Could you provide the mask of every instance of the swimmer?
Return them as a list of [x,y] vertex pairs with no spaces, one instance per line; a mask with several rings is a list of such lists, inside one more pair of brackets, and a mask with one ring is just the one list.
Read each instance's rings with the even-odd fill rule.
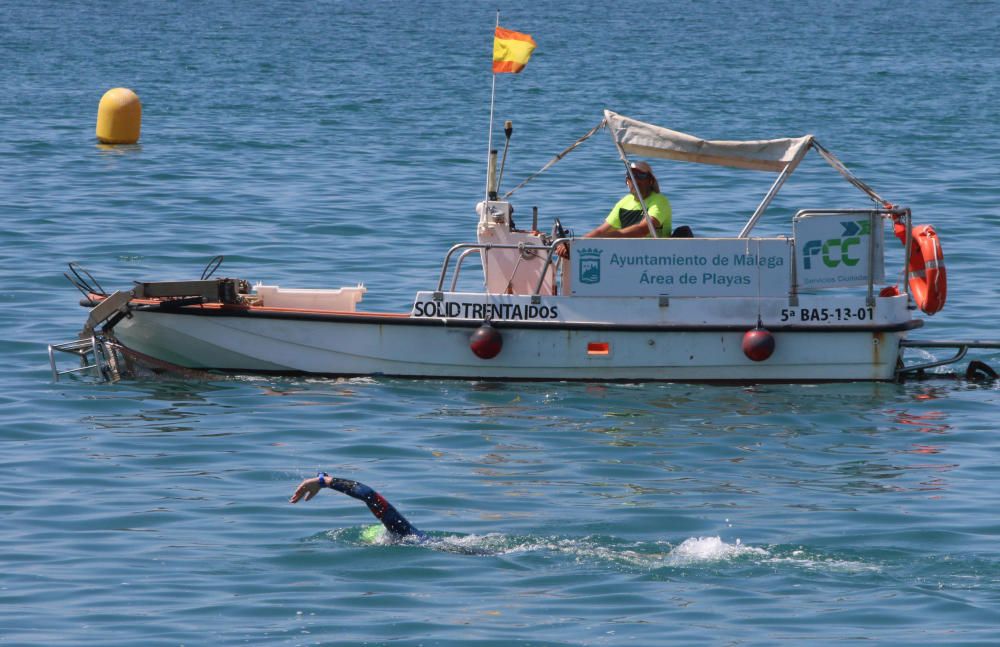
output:
[[350,480],[333,477],[324,472],[313,478],[307,479],[301,482],[291,497],[289,502],[294,504],[301,500],[310,501],[322,488],[330,488],[365,502],[372,513],[382,523],[393,538],[413,537],[424,538],[424,534],[416,528],[381,495],[365,484]]

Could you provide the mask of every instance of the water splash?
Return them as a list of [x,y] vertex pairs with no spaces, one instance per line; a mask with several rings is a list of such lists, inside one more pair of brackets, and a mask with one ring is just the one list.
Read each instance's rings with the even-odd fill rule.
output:
[[679,567],[696,565],[704,563],[734,560],[748,557],[755,558],[765,558],[770,556],[769,552],[762,548],[746,546],[738,539],[732,544],[724,542],[719,536],[709,537],[688,538],[668,553],[664,560],[666,565]]
[[642,571],[655,571],[661,569],[696,569],[700,567],[733,564],[755,564],[813,571],[849,573],[880,573],[883,569],[881,565],[816,553],[800,546],[793,548],[774,546],[766,548],[744,544],[739,538],[730,543],[717,536],[687,538],[675,545],[665,541],[626,543],[614,538],[589,536],[581,538],[514,536],[498,533],[461,535],[444,533],[430,533],[422,540],[414,537],[394,538],[387,534],[383,526],[376,524],[360,528],[346,528],[327,532],[321,535],[335,541],[373,546],[410,545],[450,553],[488,557],[523,555],[560,555],[571,558],[576,564],[613,566]]

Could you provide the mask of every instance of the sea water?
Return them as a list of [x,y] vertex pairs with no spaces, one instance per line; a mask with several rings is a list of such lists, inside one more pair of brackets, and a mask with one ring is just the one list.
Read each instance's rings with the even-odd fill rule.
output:
[[[896,384],[737,386],[239,377],[197,380],[144,377],[107,385],[87,377],[51,381],[45,345],[73,338],[85,319],[78,293],[61,275],[76,260],[109,290],[140,280],[196,278],[214,255],[225,255],[220,274],[289,287],[367,286],[362,308],[406,312],[417,289],[432,289],[446,249],[473,236],[489,145],[491,37],[495,3],[224,2],[39,3],[15,0],[0,7],[0,148],[2,384],[0,503],[0,645],[382,645],[996,644],[1000,622],[997,384],[948,379]],[[886,199],[913,208],[914,222],[934,224],[944,245],[949,281],[948,305],[912,336],[927,339],[996,339],[1000,156],[1000,12],[994,2],[673,2],[613,5],[587,1],[501,4],[503,26],[532,34],[539,46],[523,74],[497,77],[494,147],[503,150],[502,120],[515,122],[501,189],[510,189],[599,122],[604,108],[707,138],[748,139],[813,134]],[[513,197],[519,225],[537,204],[543,230],[556,219],[580,235],[596,225],[625,190],[622,167],[603,131]],[[772,175],[652,160],[675,219],[700,235],[735,236],[766,191]],[[392,542],[373,530],[364,504],[329,491],[294,507],[286,501],[298,482],[320,470],[365,482],[380,491],[428,536],[425,542]],[[790,180],[758,228],[762,235],[782,234],[799,207],[869,207],[871,203],[812,155]],[[97,104],[106,89],[131,87],[144,103],[142,138],[136,146],[101,147],[93,139]]]

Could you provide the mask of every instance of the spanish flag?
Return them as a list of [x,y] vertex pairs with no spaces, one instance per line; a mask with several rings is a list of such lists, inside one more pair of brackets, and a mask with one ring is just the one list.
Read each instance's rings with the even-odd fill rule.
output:
[[536,46],[535,42],[530,35],[510,30],[497,26],[495,32],[493,58],[493,73],[518,73],[523,70]]

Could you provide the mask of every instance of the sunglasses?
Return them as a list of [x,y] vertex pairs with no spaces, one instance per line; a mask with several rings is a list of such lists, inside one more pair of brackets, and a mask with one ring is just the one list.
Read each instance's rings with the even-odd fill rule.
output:
[[[652,178],[651,174],[636,170],[633,170],[632,173],[636,180],[644,180]],[[626,180],[630,178],[627,173],[626,175]]]

